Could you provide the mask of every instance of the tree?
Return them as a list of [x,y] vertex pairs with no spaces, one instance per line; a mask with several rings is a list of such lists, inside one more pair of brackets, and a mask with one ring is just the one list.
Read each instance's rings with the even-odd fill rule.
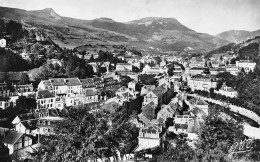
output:
[[20,84],[24,85],[29,83],[29,78],[27,74],[26,73],[22,73],[19,84]]
[[195,150],[194,150],[188,145],[186,140],[184,139],[177,139],[176,145],[175,147],[170,144],[168,144],[169,149],[160,156],[158,157],[157,161],[162,162],[181,162],[179,161],[185,162],[189,162],[194,160],[195,162],[196,158],[196,155]]
[[31,110],[33,110],[37,108],[37,106],[36,99],[34,98],[30,98],[23,96],[19,96],[19,97],[16,102],[16,107],[23,109],[25,112],[31,112]]
[[42,144],[38,150],[34,153],[35,159],[39,159],[45,156],[45,161],[53,162],[60,161],[73,161],[78,162],[82,161],[95,160],[99,158],[102,159],[112,156],[116,157],[116,152],[118,151],[122,153],[128,153],[130,148],[133,148],[136,143],[136,139],[138,135],[138,130],[133,124],[129,122],[129,117],[126,116],[126,112],[124,110],[117,112],[114,114],[106,114],[100,111],[101,112],[90,113],[89,109],[84,107],[76,109],[67,109],[67,113],[62,113],[62,117],[65,119],[60,122],[57,122],[54,127],[55,131],[55,134],[42,138],[40,142]]

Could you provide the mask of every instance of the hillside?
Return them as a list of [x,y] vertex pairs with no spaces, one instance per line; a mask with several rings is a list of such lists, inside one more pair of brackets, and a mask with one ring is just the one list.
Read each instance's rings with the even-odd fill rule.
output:
[[220,33],[221,34],[216,35],[216,36],[229,41],[231,42],[238,43],[244,41],[248,39],[253,38],[260,35],[260,28],[259,30],[253,31],[252,32],[243,30],[232,30]]
[[194,49],[203,51],[212,49],[229,43],[227,41],[217,37],[202,33],[198,33],[181,24],[179,21],[173,18],[158,18],[150,17],[125,23],[117,22],[109,18],[102,18],[91,20],[83,20],[65,17],[63,17],[55,12],[53,9],[49,8],[43,10],[33,11],[29,11],[12,8],[0,7],[0,17],[4,17],[10,19],[17,20],[24,24],[44,30],[51,39],[62,47],[73,48],[84,45],[89,44],[129,45],[134,46],[145,51],[149,50],[153,47],[153,52],[157,52],[178,50],[182,50],[185,48],[190,47]]

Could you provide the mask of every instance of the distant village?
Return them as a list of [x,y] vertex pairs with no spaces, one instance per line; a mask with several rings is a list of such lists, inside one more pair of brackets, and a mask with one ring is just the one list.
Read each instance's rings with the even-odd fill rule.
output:
[[[124,63],[117,63],[114,70],[109,70],[110,62],[89,62],[92,67],[95,74],[101,66],[107,70],[100,77],[96,76],[92,78],[78,79],[80,78],[50,78],[46,80],[41,80],[39,84],[35,87],[31,84],[19,84],[16,80],[10,86],[5,82],[0,83],[0,109],[4,110],[16,106],[20,97],[34,99],[36,103],[36,108],[25,114],[20,114],[10,120],[6,117],[0,119],[0,142],[4,144],[0,149],[8,148],[7,155],[17,152],[21,152],[32,151],[32,147],[36,147],[41,136],[53,134],[52,124],[63,119],[59,116],[59,112],[68,107],[90,106],[92,112],[97,111],[116,112],[117,108],[121,106],[126,102],[135,106],[128,106],[129,111],[134,111],[138,112],[137,118],[131,120],[139,129],[138,144],[132,153],[139,153],[146,154],[150,151],[159,147],[163,147],[165,141],[173,142],[175,138],[168,138],[165,133],[182,134],[191,139],[195,139],[199,130],[209,113],[209,104],[203,98],[197,97],[189,97],[189,94],[196,91],[209,91],[213,89],[215,93],[232,98],[236,98],[237,93],[233,88],[229,87],[224,83],[220,89],[216,90],[217,86],[217,74],[227,72],[235,76],[242,70],[246,73],[253,72],[257,64],[251,60],[243,60],[235,61],[236,55],[233,50],[226,53],[213,54],[210,58],[205,59],[203,55],[191,57],[182,57],[176,54],[165,54],[160,56],[160,62],[153,55],[144,55],[138,58],[128,51],[123,55],[113,54],[126,62]],[[155,84],[147,84],[140,76],[152,76],[155,80]],[[29,53],[25,51],[18,53],[25,60],[30,60]],[[85,55],[84,59],[88,60],[91,56],[98,57],[97,53],[90,52]],[[0,48],[7,48],[7,44],[5,39],[0,39]],[[51,58],[50,63],[62,65],[61,60]],[[130,81],[123,85],[123,80],[126,76],[130,78]],[[37,41],[41,41],[44,37],[40,35],[36,36]],[[139,69],[138,73],[133,69]]]

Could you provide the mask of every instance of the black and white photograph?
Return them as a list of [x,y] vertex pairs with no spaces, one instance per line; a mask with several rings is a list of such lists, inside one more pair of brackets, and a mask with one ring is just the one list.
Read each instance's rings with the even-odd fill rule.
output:
[[0,162],[260,162],[260,0],[0,0]]

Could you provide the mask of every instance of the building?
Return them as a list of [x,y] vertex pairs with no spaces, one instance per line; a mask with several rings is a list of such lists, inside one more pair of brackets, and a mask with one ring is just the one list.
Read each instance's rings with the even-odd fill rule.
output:
[[85,103],[87,103],[98,102],[100,98],[99,96],[101,95],[99,90],[93,89],[88,89],[84,91],[85,99]]
[[133,71],[133,66],[131,64],[127,63],[117,63],[116,67],[116,71],[131,71],[129,72]]
[[241,61],[236,61],[236,65],[239,71],[242,70],[242,67],[247,74],[248,72],[251,71],[253,72],[255,68],[256,64],[256,63],[250,60],[239,60]]
[[7,98],[5,97],[9,97],[10,93],[10,90],[8,88],[6,83],[4,82],[5,83],[0,83],[0,97]]
[[151,123],[151,125],[144,128],[141,128],[139,131],[138,141],[138,145],[136,149],[133,151],[136,152],[143,151],[149,149],[154,149],[158,147],[160,147],[160,143],[161,139],[160,134],[162,130],[162,129],[159,124],[158,125],[155,121],[154,123]]
[[192,91],[198,90],[209,91],[211,87],[212,88],[216,88],[217,86],[216,78],[211,76],[211,75],[206,74],[208,75],[197,74],[199,75],[192,76],[188,82],[188,86],[190,87]]
[[188,116],[190,115],[175,115],[174,121],[174,125],[169,127],[169,131],[176,133],[174,134],[179,134],[183,133],[186,134],[188,133],[188,129],[190,121],[193,120]]
[[234,98],[237,97],[237,91],[235,91],[232,87],[228,87],[224,82],[222,86],[217,92],[215,89],[215,93],[217,93],[225,96],[228,97]]
[[148,65],[144,65],[146,66],[143,68],[142,74],[163,74],[168,72],[168,68],[166,67],[162,67],[156,66],[152,67]]
[[35,94],[37,92],[35,92],[32,84],[21,85],[17,84],[19,85],[14,85],[15,89],[16,90],[18,95],[21,96],[26,96]]
[[156,88],[155,85],[144,85],[141,89],[141,94],[139,95],[144,96],[145,95],[152,90],[154,90]]
[[30,134],[31,134],[37,129],[36,125],[37,121],[34,117],[32,113],[28,113],[26,114],[22,114],[17,116],[13,119],[12,123],[14,126],[14,130],[17,132],[29,135]]
[[48,90],[52,93],[57,97],[59,98],[68,97],[74,97],[79,95],[82,94],[83,90],[82,88],[82,84],[78,78],[52,78],[48,80],[43,80],[39,83],[38,88],[40,90]]
[[159,107],[166,102],[166,95],[167,91],[167,87],[165,84],[157,87],[153,90],[149,92],[145,95],[143,103],[144,105],[148,103],[152,102],[157,106]]
[[6,48],[7,43],[6,45],[6,39],[0,39],[0,47],[2,48]]
[[25,51],[24,51],[19,55],[25,60],[30,60],[30,54],[29,54]]
[[229,64],[231,65],[226,66],[226,72],[230,72],[229,73],[236,76],[237,75],[239,70],[238,69],[236,65]]
[[6,146],[7,146],[9,150],[9,154],[13,154],[14,152],[25,148],[33,145],[33,140],[31,136],[21,133],[11,131],[9,132],[8,132],[6,136],[4,138],[2,142]]
[[204,67],[193,67],[191,68],[190,68],[188,72],[191,76],[201,74],[208,68]]
[[39,90],[36,94],[36,98],[38,106],[38,108],[47,108],[52,109],[50,108],[55,108],[55,104],[56,98],[50,91],[46,90]]
[[161,109],[157,114],[157,119],[161,118],[165,120],[163,121],[166,121],[168,117],[169,118],[174,118],[174,117],[176,110],[176,109],[169,104],[170,105],[162,105]]

